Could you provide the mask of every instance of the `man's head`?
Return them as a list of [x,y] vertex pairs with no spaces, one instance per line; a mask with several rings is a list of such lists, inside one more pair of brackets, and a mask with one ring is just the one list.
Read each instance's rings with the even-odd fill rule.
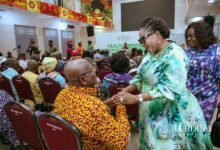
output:
[[70,85],[72,85],[84,87],[94,87],[97,82],[96,74],[95,69],[89,62],[83,59],[78,59],[71,61],[67,63],[64,69],[64,73],[66,77],[69,82]]
[[29,60],[27,64],[27,70],[37,74],[38,72],[38,65],[37,61],[33,60]]
[[53,42],[54,41],[50,40],[49,39],[48,44],[51,48],[53,46]]
[[18,61],[14,58],[9,58],[5,61],[4,65],[5,63],[5,67],[6,65],[7,67],[15,69],[15,70],[19,68],[20,67]]

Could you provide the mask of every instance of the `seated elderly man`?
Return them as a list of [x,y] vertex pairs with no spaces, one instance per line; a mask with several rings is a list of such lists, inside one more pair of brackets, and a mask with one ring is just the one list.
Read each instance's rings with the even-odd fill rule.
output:
[[12,82],[12,78],[18,75],[19,75],[17,71],[15,70],[19,68],[19,64],[17,60],[14,58],[9,58],[5,61],[4,65],[8,67],[7,69],[2,72],[2,75],[8,79],[12,88],[13,92],[14,95],[16,100],[19,101],[19,96],[18,98],[17,92],[15,88],[13,83]]
[[90,150],[110,149],[114,150],[125,149],[128,141],[128,137],[130,126],[128,121],[125,107],[121,105],[117,106],[116,118],[110,115],[108,107],[99,99],[95,97],[96,91],[94,87],[97,81],[96,78],[96,74],[91,64],[87,60],[79,59],[68,62],[65,67],[64,72],[69,82],[69,86],[61,91],[58,95],[55,101],[54,109],[54,113],[69,121],[78,128],[81,134],[83,143],[83,150]]
[[[22,78],[23,77],[28,81],[29,81],[34,98],[36,102],[36,104],[42,104],[43,102],[43,97],[38,86],[37,86],[38,70],[38,63],[34,60],[29,60],[27,64],[27,69],[29,70],[25,72],[22,74]],[[33,109],[35,105],[34,105],[33,101],[29,100],[25,100],[25,103],[32,107]]]
[[39,75],[38,80],[40,80],[42,78],[48,77],[57,82],[62,87],[60,88],[65,88],[66,86],[66,81],[59,72],[55,71],[57,66],[57,62],[56,58],[49,57],[45,57],[42,62],[42,67],[40,68],[44,71]]

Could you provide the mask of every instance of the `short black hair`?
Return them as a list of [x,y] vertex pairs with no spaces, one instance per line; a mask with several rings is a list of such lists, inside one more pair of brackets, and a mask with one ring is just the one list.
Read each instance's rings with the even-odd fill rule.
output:
[[165,21],[158,17],[148,17],[146,18],[145,18],[142,22],[140,26],[140,28],[144,28],[146,30],[150,29],[150,31],[151,29],[153,33],[157,31],[166,39],[169,38],[170,34],[170,31],[168,25]]
[[111,64],[111,69],[114,71],[112,72],[120,73],[124,73],[128,70],[129,66],[129,59],[123,54],[125,53],[118,52],[114,54],[112,55],[114,56],[112,56],[110,64]]
[[217,43],[217,39],[214,34],[213,31],[212,27],[207,23],[202,21],[198,21],[200,22],[192,22],[192,23],[188,25],[187,29],[185,31],[185,39],[187,44],[187,33],[190,28],[193,28],[194,30],[195,37],[198,41],[198,42],[201,47],[201,48],[205,49],[209,47],[211,45]]

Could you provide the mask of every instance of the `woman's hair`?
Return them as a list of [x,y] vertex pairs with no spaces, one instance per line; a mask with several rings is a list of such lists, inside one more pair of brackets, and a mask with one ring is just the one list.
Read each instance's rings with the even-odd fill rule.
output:
[[112,56],[110,64],[111,64],[111,69],[114,71],[112,72],[121,73],[125,73],[127,70],[129,66],[129,59],[123,54],[125,53],[119,52],[116,53],[112,55],[114,56]]
[[194,30],[195,37],[197,40],[199,44],[200,47],[201,45],[201,48],[205,49],[209,47],[211,45],[217,43],[217,40],[215,36],[214,35],[213,30],[209,24],[205,22],[199,21],[201,22],[192,22],[192,23],[188,25],[187,29],[185,31],[185,39],[187,43],[187,33],[190,28],[193,28]]
[[165,39],[169,38],[170,34],[170,31],[168,26],[166,22],[160,18],[156,17],[148,17],[146,18],[142,21],[142,22],[140,26],[140,28],[144,28],[145,30],[146,31],[151,33],[155,33],[157,30]]

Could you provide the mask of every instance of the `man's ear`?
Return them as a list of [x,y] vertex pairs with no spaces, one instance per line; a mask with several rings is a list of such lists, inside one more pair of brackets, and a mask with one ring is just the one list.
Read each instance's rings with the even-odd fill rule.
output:
[[84,76],[80,76],[79,79],[80,84],[81,84],[85,86],[87,85],[87,81],[86,83],[85,78]]

